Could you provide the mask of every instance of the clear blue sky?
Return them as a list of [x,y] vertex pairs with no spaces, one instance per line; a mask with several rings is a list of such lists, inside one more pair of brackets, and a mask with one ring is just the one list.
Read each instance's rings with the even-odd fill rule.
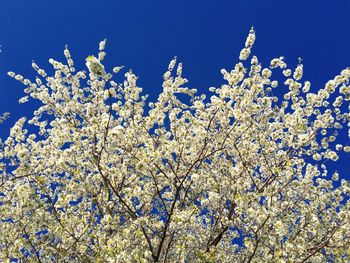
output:
[[[295,65],[299,56],[304,59],[305,79],[310,80],[315,90],[343,68],[350,66],[350,24],[349,20],[350,0],[295,0],[291,1],[273,0],[179,0],[175,1],[157,0],[98,0],[50,0],[0,0],[0,43],[1,47],[0,60],[0,112],[11,111],[11,118],[0,127],[0,137],[8,136],[8,128],[21,116],[30,114],[33,109],[33,104],[18,105],[17,100],[24,95],[21,84],[9,78],[6,74],[9,70],[31,77],[35,76],[30,64],[33,59],[45,69],[49,67],[48,58],[63,59],[63,45],[68,44],[78,69],[84,68],[84,60],[88,54],[96,54],[99,41],[107,37],[107,51],[106,66],[121,65],[132,68],[139,77],[139,84],[153,99],[160,92],[163,74],[171,58],[176,55],[184,64],[184,75],[189,78],[191,86],[205,93],[210,86],[218,86],[222,83],[220,69],[224,67],[230,69],[237,61],[238,55],[250,28],[253,24],[257,33],[257,40],[253,51],[265,65],[271,58],[284,55],[290,64]],[[340,171],[350,174],[349,155],[345,155],[338,165]]]

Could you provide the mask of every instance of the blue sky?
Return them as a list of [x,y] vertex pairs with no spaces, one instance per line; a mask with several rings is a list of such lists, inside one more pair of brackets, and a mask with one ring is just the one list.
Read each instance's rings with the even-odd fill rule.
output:
[[[24,95],[22,85],[5,75],[10,70],[33,78],[35,74],[30,65],[33,59],[43,68],[49,68],[48,58],[63,60],[63,48],[68,44],[78,69],[84,68],[84,59],[90,54],[97,54],[99,40],[107,38],[107,50],[106,67],[110,69],[115,65],[124,65],[128,68],[132,68],[139,77],[139,85],[154,99],[161,90],[162,75],[172,57],[176,55],[184,64],[184,75],[190,80],[189,85],[198,89],[200,93],[205,93],[210,86],[218,86],[222,83],[220,69],[225,68],[229,69],[235,64],[248,32],[252,25],[256,28],[257,39],[253,52],[266,65],[272,58],[284,55],[288,64],[295,65],[298,57],[302,57],[305,71],[304,78],[311,81],[315,91],[342,69],[350,65],[350,25],[348,16],[350,9],[350,0],[296,0],[292,1],[272,0],[179,0],[175,1],[157,0],[99,0],[62,0],[58,1],[30,0],[0,0],[0,43],[1,47],[0,60],[0,112],[11,111],[11,118],[0,127],[0,137],[8,136],[8,128],[21,116],[30,115],[33,110],[33,103],[18,105],[18,99]],[[344,174],[350,172],[349,155],[345,155],[342,161],[338,162],[338,169]]]

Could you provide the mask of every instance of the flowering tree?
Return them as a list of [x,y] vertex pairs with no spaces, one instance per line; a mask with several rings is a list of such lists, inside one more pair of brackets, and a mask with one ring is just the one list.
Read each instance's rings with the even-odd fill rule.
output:
[[[288,69],[283,57],[273,59],[268,68],[263,68],[255,56],[251,56],[250,65],[246,66],[256,34],[251,30],[240,54],[240,61],[231,71],[221,70],[226,83],[219,88],[210,88],[210,99],[185,86],[187,81],[182,75],[182,64],[173,59],[164,75],[163,90],[155,103],[149,103],[149,110],[145,110],[146,96],[141,96],[142,89],[137,86],[137,78],[130,70],[122,83],[116,83],[103,65],[105,40],[100,43],[98,58],[89,56],[86,63],[89,70],[88,80],[84,71],[76,71],[67,46],[64,52],[68,64],[49,59],[55,70],[52,77],[32,62],[38,76],[34,83],[13,72],[8,73],[26,86],[25,93],[42,103],[31,119],[20,118],[1,147],[0,230],[0,257],[4,262],[16,260],[36,262],[318,262],[350,260],[350,222],[349,181],[339,180],[337,172],[329,179],[325,162],[329,159],[336,162],[339,151],[350,152],[350,146],[336,144],[337,129],[342,129],[350,117],[342,102],[350,100],[350,69],[345,69],[316,93],[310,92],[310,81],[301,82],[304,67],[300,62],[294,70]],[[276,78],[272,79],[272,70],[281,71],[285,77],[284,86],[288,89],[281,102],[272,92],[278,85]],[[122,67],[114,67],[113,72],[118,73]],[[180,99],[180,94],[188,95],[188,99]],[[19,101],[28,100],[28,95]]]

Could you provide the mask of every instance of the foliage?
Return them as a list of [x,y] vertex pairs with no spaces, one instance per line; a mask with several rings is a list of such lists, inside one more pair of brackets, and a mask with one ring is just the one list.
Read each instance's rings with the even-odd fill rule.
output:
[[[130,71],[125,73],[125,80],[119,84],[112,80],[113,74],[106,72],[103,65],[105,40],[100,43],[98,58],[92,56],[87,61],[90,72],[76,71],[68,47],[63,50],[68,64],[49,59],[55,70],[52,77],[33,62],[32,66],[38,73],[35,83],[12,72],[8,74],[23,83],[27,94],[20,102],[26,102],[29,96],[43,103],[28,122],[24,116],[15,124],[1,149],[0,228],[0,257],[4,262],[16,259],[33,262],[297,262],[318,262],[350,260],[349,181],[339,179],[336,172],[330,180],[324,161],[338,159],[338,151],[350,151],[350,146],[336,144],[337,130],[343,130],[349,119],[349,114],[342,103],[350,100],[350,69],[345,69],[316,93],[310,92],[310,81],[302,82],[303,68],[301,61],[294,70],[288,69],[283,57],[272,60],[269,67],[263,68],[254,55],[247,64],[255,38],[255,31],[251,30],[240,56],[240,61],[231,71],[221,70],[226,83],[219,88],[210,88],[210,98],[197,94],[197,90],[185,87],[187,81],[182,75],[182,64],[173,59],[164,75],[163,90],[155,103],[149,103],[149,111],[145,104],[147,97],[141,95],[142,89],[137,86],[137,77]],[[272,72],[280,69],[285,77],[284,86],[288,89],[282,101],[272,93],[278,86],[278,79],[272,79]],[[115,67],[114,74],[118,73],[123,67]]]

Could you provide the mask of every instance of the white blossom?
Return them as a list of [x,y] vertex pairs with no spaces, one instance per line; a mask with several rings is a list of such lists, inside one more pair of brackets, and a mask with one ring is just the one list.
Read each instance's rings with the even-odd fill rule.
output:
[[97,58],[93,56],[90,56],[86,58],[86,65],[91,73],[95,74],[97,76],[105,76],[106,72],[105,74],[104,66],[101,63]]

